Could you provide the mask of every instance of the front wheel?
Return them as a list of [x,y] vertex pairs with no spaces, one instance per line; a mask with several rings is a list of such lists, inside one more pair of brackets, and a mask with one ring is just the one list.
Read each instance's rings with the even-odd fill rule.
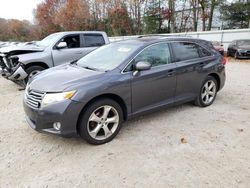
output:
[[106,143],[112,140],[118,133],[121,128],[121,126],[123,119],[123,113],[121,108],[119,104],[113,100],[104,98],[96,101],[89,105],[86,110],[85,109],[80,117],[80,121],[78,129],[81,137],[91,144],[97,145]]
[[195,104],[198,106],[203,107],[210,106],[214,101],[216,97],[218,89],[218,84],[215,78],[211,76],[208,76],[203,83],[200,91],[199,95],[195,101]]
[[27,84],[29,79],[30,79],[37,74],[44,70],[45,70],[45,68],[40,66],[35,66],[37,65],[33,66],[32,66],[26,69],[26,73],[29,75],[25,78],[24,82],[25,80],[25,84]]
[[237,51],[236,51],[234,55],[234,58],[237,59],[239,58],[239,55]]

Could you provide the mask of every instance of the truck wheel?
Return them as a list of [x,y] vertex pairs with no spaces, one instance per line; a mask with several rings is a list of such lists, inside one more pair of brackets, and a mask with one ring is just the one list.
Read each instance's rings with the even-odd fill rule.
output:
[[240,58],[239,57],[238,52],[236,50],[234,57],[236,59]]
[[45,68],[40,66],[32,66],[28,68],[27,67],[26,72],[28,75],[25,79],[26,80],[24,80],[27,85],[28,80],[34,76],[38,73],[44,70],[45,70]]

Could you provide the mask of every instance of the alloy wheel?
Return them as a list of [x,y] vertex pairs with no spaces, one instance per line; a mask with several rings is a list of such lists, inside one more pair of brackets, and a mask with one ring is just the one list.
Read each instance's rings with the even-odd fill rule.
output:
[[113,107],[109,105],[105,105],[103,106],[102,106],[93,111],[88,120],[87,124],[87,128],[89,135],[93,138],[97,140],[103,140],[108,138],[113,135],[113,133],[117,130],[119,123],[119,115],[116,109]]
[[204,85],[202,89],[201,96],[201,98],[204,104],[208,105],[209,104],[213,101],[216,95],[216,90],[217,90],[215,82],[212,80],[208,80]]

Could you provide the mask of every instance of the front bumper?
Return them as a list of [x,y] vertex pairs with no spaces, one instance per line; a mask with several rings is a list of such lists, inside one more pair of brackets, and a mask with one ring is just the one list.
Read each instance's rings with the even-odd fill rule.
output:
[[238,55],[238,57],[236,58],[241,59],[250,59],[250,55]]
[[[50,133],[66,137],[74,137],[78,135],[77,130],[77,126],[78,118],[83,107],[83,103],[67,100],[53,104],[47,106],[42,108],[33,108],[26,104],[25,99],[23,101],[23,105],[26,116],[26,120],[28,124],[29,124],[31,128],[39,132],[43,132]],[[59,131],[53,128],[53,123],[55,122],[59,122],[61,123],[61,127]]]
[[250,51],[249,50],[247,51],[239,51],[237,52],[238,54],[237,58],[242,59],[249,59],[250,57]]
[[1,67],[0,74],[5,78],[13,81],[17,81],[24,80],[28,75],[24,69],[24,67],[20,62],[17,66],[12,69],[11,70],[11,71],[5,68],[6,69],[2,68]]

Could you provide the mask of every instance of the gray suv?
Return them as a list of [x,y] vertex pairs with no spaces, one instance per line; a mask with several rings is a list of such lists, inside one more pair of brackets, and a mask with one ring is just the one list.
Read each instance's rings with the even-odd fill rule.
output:
[[41,71],[58,65],[71,62],[79,59],[87,54],[92,51],[101,46],[109,43],[109,40],[105,32],[93,31],[73,31],[71,32],[61,32],[52,34],[40,41],[35,43],[29,43],[23,46],[14,46],[10,47],[0,48],[0,73],[6,78],[13,81],[18,83],[27,82],[29,78]]
[[55,67],[44,71],[33,78],[27,86],[23,103],[27,121],[32,128],[38,131],[51,133],[64,136],[68,136],[79,135],[91,144],[102,144],[110,141],[116,136],[121,128],[122,122],[129,119],[158,109],[192,101],[197,105],[203,107],[209,106],[214,102],[217,92],[224,86],[225,80],[225,59],[212,47],[211,43],[203,40],[188,38],[178,38],[147,37],[138,39],[128,40],[112,43],[105,46],[101,47],[75,62]]

